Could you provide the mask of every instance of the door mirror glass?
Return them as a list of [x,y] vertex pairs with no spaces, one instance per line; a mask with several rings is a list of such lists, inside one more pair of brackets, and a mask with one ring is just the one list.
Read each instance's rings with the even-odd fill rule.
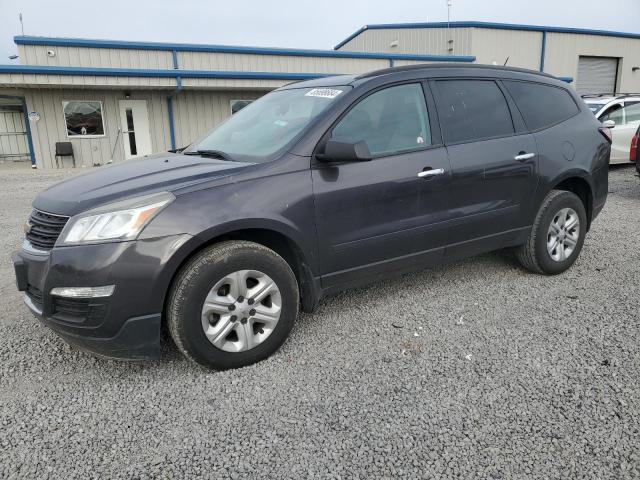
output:
[[358,161],[368,161],[373,158],[365,141],[359,141],[355,143],[341,142],[333,140],[329,140],[326,144],[324,153],[317,156],[318,159],[325,162]]
[[609,119],[602,122],[604,128],[614,128],[616,124],[614,120],[611,120]]

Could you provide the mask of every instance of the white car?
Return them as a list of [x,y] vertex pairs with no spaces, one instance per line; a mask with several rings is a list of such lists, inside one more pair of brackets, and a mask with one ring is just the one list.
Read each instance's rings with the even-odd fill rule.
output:
[[605,94],[603,95],[583,95],[583,99],[587,105],[601,123],[611,119],[615,124],[611,132],[613,138],[610,161],[611,164],[626,163],[630,162],[630,148],[632,140],[640,123],[640,94],[626,94],[610,95]]

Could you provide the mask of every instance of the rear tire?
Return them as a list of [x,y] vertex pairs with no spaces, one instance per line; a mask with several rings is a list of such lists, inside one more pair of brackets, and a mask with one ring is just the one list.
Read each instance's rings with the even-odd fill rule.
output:
[[296,319],[299,306],[298,285],[294,274],[287,262],[275,252],[259,244],[246,241],[226,241],[207,248],[199,253],[182,268],[173,284],[167,304],[167,323],[171,337],[182,354],[190,360],[208,368],[223,369],[243,367],[265,359],[279,348],[290,332]]
[[517,249],[517,256],[522,266],[533,272],[549,275],[553,275],[561,273],[568,269],[575,261],[579,255],[585,239],[587,224],[587,218],[585,208],[580,198],[572,192],[557,190],[552,190],[544,199],[537,214],[529,236],[526,242]]

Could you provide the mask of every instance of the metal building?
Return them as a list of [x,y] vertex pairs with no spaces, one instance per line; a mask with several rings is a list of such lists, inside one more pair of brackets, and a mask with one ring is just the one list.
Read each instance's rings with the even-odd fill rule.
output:
[[[640,92],[640,34],[551,27],[473,22],[368,25],[359,30],[331,50],[312,50],[55,38],[15,36],[21,65],[0,65],[0,163],[29,163],[40,168],[54,168],[58,165],[87,167],[186,146],[252,100],[275,88],[293,81],[342,73],[359,73],[387,67],[441,61],[472,62],[515,66],[545,71],[574,84],[580,93]],[[56,156],[56,144],[70,141],[73,156]]]
[[640,92],[640,34],[571,28],[479,22],[439,22],[434,23],[382,24],[365,26],[337,45],[336,50],[367,52],[371,51],[408,54],[454,54],[475,56],[477,63],[507,65],[543,71],[573,82],[578,93]]
[[[99,165],[188,145],[240,108],[268,91],[293,81],[345,73],[360,73],[391,66],[444,61],[471,62],[475,60],[472,56],[433,55],[288,49],[53,38],[19,36],[14,38],[22,65],[0,66],[0,159],[5,162],[28,157],[37,168],[70,167],[74,162],[78,167]],[[73,156],[55,156],[58,142],[71,142]]]

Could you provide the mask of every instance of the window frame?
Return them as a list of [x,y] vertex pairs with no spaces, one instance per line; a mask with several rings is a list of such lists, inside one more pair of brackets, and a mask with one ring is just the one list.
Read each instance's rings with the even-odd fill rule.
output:
[[432,89],[435,93],[436,101],[438,109],[444,108],[440,90],[438,88],[437,82],[444,81],[489,81],[494,83],[503,96],[509,112],[514,132],[508,134],[477,138],[453,142],[448,142],[445,137],[443,126],[441,124],[442,138],[444,146],[451,146],[512,137],[529,133],[526,129],[523,119],[513,100],[506,90],[506,87],[502,85],[499,77],[482,77],[452,76],[450,77],[439,77],[431,79],[428,83],[432,84]]
[[509,90],[507,85],[504,85],[504,89],[512,100],[515,106],[522,117],[526,129],[528,133],[537,133],[556,126],[569,120],[575,117],[581,113],[582,109],[572,94],[568,89],[556,85],[528,80],[505,78],[502,81],[507,81],[525,83],[539,85],[546,87],[555,88],[564,92],[574,103],[577,109],[576,113],[564,119],[549,125],[535,129],[531,129],[526,125],[526,121],[524,121],[524,116],[520,110],[520,108]]
[[[102,100],[62,100],[62,116],[66,137],[71,140],[74,139],[86,138],[91,139],[102,138],[107,137],[107,125],[105,119],[104,104]],[[65,112],[65,108],[68,103],[100,103],[100,108],[101,118],[103,129],[103,134],[77,135],[69,135],[69,130],[67,126],[67,121]]]
[[[431,144],[417,147],[400,151],[372,155],[371,162],[379,159],[403,155],[443,147],[438,115],[433,97],[426,79],[422,78],[414,78],[380,85],[364,92],[350,103],[338,116],[327,129],[318,142],[313,152],[314,162],[318,165],[326,164],[326,162],[320,162],[314,157],[324,149],[326,142],[330,139],[334,129],[350,111],[367,98],[372,95],[386,89],[404,85],[417,85],[421,87],[425,103],[424,104],[428,119],[431,138]],[[345,163],[343,162],[333,162],[336,163]]]
[[248,102],[250,103],[246,104],[244,108],[257,99],[240,99],[236,98],[234,99],[230,99],[229,102],[229,111],[230,115],[234,114],[233,110],[233,106],[234,102]]
[[[631,123],[627,118],[628,108],[632,107],[637,106],[640,108],[640,101],[638,100],[633,100],[631,101],[624,101],[623,104],[623,115],[624,121],[623,125],[631,125]],[[635,122],[636,120],[632,121]]]

